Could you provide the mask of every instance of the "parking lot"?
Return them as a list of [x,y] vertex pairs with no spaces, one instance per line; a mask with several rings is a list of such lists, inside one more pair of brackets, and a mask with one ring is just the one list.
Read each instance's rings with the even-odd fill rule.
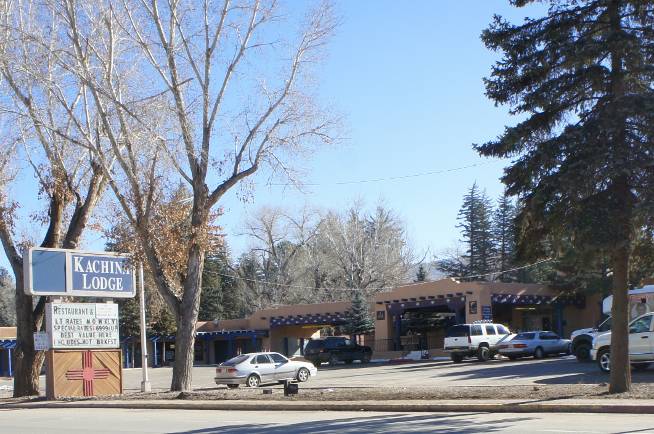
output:
[[[567,356],[562,358],[522,359],[517,361],[501,360],[493,360],[483,363],[472,360],[457,364],[447,361],[424,361],[396,364],[373,363],[366,365],[355,363],[351,365],[321,366],[317,377],[313,378],[303,387],[320,388],[369,388],[394,386],[417,387],[502,386],[533,385],[580,384],[599,384],[608,382],[608,375],[601,373],[595,363],[578,363],[574,357]],[[193,385],[196,390],[218,388],[213,381],[215,366],[195,366],[193,374]],[[172,374],[172,368],[165,368],[148,369],[153,390],[160,391],[168,390]],[[125,393],[140,391],[141,368],[123,370],[123,383]],[[654,366],[646,371],[632,372],[633,383],[654,383]],[[12,379],[0,379],[0,397],[11,396]],[[45,392],[45,380],[41,376],[41,391]]]
[[[381,364],[373,363],[366,365],[356,364],[331,367],[325,364],[321,366],[317,377],[311,379],[304,387],[345,388],[360,387],[419,386],[423,387],[488,386],[573,384],[596,384],[608,382],[608,375],[601,373],[595,363],[580,363],[570,356],[561,358],[525,359],[516,361],[500,360],[493,360],[483,363],[472,360],[457,364],[447,361],[425,361],[397,364]],[[213,379],[215,367],[194,367],[193,383],[195,389],[216,388]],[[169,387],[172,370],[168,368],[158,368],[149,370],[153,389],[158,390],[165,390]],[[141,369],[124,370],[124,386],[126,392],[140,390]],[[640,372],[633,372],[633,383],[654,383],[654,368]]]

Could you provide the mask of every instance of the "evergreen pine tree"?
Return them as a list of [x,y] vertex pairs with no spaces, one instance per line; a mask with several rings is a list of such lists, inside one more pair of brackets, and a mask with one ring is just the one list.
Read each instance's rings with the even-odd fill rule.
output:
[[493,218],[493,236],[495,245],[496,259],[496,264],[495,268],[499,273],[499,280],[503,282],[508,282],[516,280],[516,273],[506,273],[505,271],[515,267],[515,244],[516,232],[515,228],[516,207],[506,192],[498,198],[497,205]]
[[491,227],[491,221],[492,207],[486,194],[480,190],[475,182],[463,199],[463,203],[459,212],[457,228],[461,229],[462,241],[466,247],[466,251],[458,264],[442,263],[439,267],[442,271],[465,264],[465,272],[463,276],[483,276],[469,278],[473,280],[486,280],[486,275],[492,271],[493,253],[493,241]]
[[344,332],[353,336],[368,333],[374,330],[375,326],[374,320],[370,312],[368,303],[361,290],[355,290],[353,296],[351,308],[346,317],[346,323],[343,328]]
[[423,264],[420,264],[418,269],[416,273],[416,277],[415,282],[423,282],[426,280],[427,274]]
[[[634,237],[634,228],[651,213],[654,200],[654,155],[652,151],[654,136],[654,70],[651,65],[654,54],[654,4],[640,0],[590,0],[586,1],[550,1],[546,16],[514,25],[497,16],[481,37],[488,48],[502,52],[503,56],[495,65],[486,83],[487,94],[495,103],[511,105],[511,114],[521,115],[521,121],[508,128],[498,139],[477,147],[481,155],[513,158],[503,178],[510,194],[524,198],[524,208],[520,210],[521,237],[517,248],[523,258],[543,257],[546,253],[542,241],[553,234],[570,240],[576,250],[607,252],[610,259],[613,283],[610,393],[628,392],[631,384],[628,351],[628,296],[629,266]],[[534,0],[514,0],[513,4],[521,8]]]

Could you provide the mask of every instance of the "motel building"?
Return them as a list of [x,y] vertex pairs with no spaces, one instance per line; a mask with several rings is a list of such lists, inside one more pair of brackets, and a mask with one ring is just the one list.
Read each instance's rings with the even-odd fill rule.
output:
[[[375,319],[375,333],[358,337],[359,343],[373,347],[373,358],[382,359],[401,357],[412,351],[428,351],[433,356],[442,351],[445,330],[453,324],[487,320],[506,325],[513,331],[551,330],[567,338],[573,330],[593,326],[601,319],[601,295],[562,294],[547,286],[535,284],[482,282],[457,282],[449,279],[408,284],[386,292],[376,294],[371,302],[370,310]],[[242,353],[261,351],[275,351],[290,357],[301,356],[308,339],[320,337],[327,328],[345,324],[350,302],[325,303],[285,306],[259,310],[244,319],[198,322],[195,346],[195,364],[200,365],[214,365]],[[148,365],[156,367],[173,365],[175,358],[175,336],[148,336]],[[15,328],[0,328],[0,375],[11,375],[11,356],[15,343]],[[140,367],[140,342],[137,336],[123,339],[121,343],[124,368]]]
[[[401,357],[411,351],[426,351],[437,356],[442,349],[446,329],[453,324],[485,320],[506,324],[512,331],[551,330],[567,338],[573,330],[595,325],[601,318],[601,295],[566,295],[544,285],[515,283],[473,282],[457,282],[450,279],[416,283],[400,286],[390,291],[377,294],[371,302],[370,310],[375,319],[375,333],[358,337],[359,343],[371,346],[374,351],[373,358],[381,359]],[[260,351],[275,351],[290,357],[301,356],[308,339],[320,337],[327,328],[345,324],[350,302],[337,302],[276,307],[257,311],[244,319],[207,321],[198,323],[194,362],[199,365],[213,365],[239,354]],[[169,350],[162,353],[162,343],[150,343],[150,363],[157,367],[162,364],[162,355],[169,354],[165,364],[173,363],[174,337],[166,337]],[[133,347],[138,351],[138,339]]]

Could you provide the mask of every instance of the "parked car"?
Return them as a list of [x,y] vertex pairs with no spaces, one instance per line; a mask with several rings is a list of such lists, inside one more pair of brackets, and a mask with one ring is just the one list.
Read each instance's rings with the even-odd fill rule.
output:
[[499,340],[510,334],[508,328],[501,324],[497,324],[488,322],[476,322],[472,324],[463,324],[455,325],[447,329],[444,341],[444,350],[450,353],[451,360],[455,363],[459,363],[466,357],[476,357],[481,361],[486,361],[495,356],[497,351],[496,346]]
[[572,341],[571,351],[576,357],[578,361],[590,361],[590,352],[592,345],[593,337],[611,330],[611,316],[602,321],[596,327],[580,329],[573,331],[570,338]]
[[261,352],[240,355],[218,365],[216,371],[215,382],[219,385],[224,384],[231,388],[236,388],[243,384],[249,387],[257,387],[261,384],[279,382],[286,380],[295,380],[299,382],[308,381],[310,377],[317,375],[317,368],[309,363],[291,360],[278,353],[269,353]]
[[[633,320],[629,325],[629,340],[628,344],[629,352],[629,356],[632,368],[639,370],[647,368],[654,359],[654,334],[653,330],[654,322],[654,314],[648,313]],[[597,361],[600,369],[604,372],[610,372],[611,332],[607,332],[594,337],[591,352],[591,359]]]
[[512,339],[498,344],[498,350],[500,354],[507,357],[512,360],[522,357],[531,356],[535,358],[542,358],[548,355],[554,355],[569,354],[571,342],[569,339],[562,339],[556,333],[549,331],[533,331],[531,332],[524,332],[516,334]]
[[359,345],[348,338],[344,337],[324,337],[326,338],[312,339],[306,344],[304,351],[304,358],[317,366],[324,362],[328,362],[332,366],[342,361],[348,364],[353,362],[354,360],[358,360],[363,363],[370,362],[372,355],[372,351],[371,347]]

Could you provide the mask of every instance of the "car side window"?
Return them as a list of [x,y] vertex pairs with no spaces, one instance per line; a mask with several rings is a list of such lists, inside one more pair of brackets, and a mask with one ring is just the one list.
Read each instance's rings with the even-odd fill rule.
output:
[[496,335],[495,327],[492,325],[486,325],[485,327],[487,336],[488,335]]
[[272,353],[268,355],[273,361],[275,363],[286,363],[288,360],[283,356],[279,354],[275,353]]
[[344,346],[351,346],[352,344],[351,340],[349,339],[345,339],[342,343],[341,345]]
[[547,332],[542,332],[544,333],[540,333],[540,339],[543,340],[553,340],[559,338],[557,337],[553,333]]
[[497,329],[499,334],[509,334],[509,331],[502,325],[497,325]]
[[260,364],[271,364],[272,362],[268,357],[267,355],[258,355],[256,358],[257,362],[255,363]]
[[633,322],[630,326],[629,331],[631,333],[640,333],[649,332],[651,327],[652,317],[651,315],[647,315],[649,316],[642,317]]
[[481,325],[472,325],[471,328],[471,335],[475,336],[479,336],[483,335],[483,333]]

